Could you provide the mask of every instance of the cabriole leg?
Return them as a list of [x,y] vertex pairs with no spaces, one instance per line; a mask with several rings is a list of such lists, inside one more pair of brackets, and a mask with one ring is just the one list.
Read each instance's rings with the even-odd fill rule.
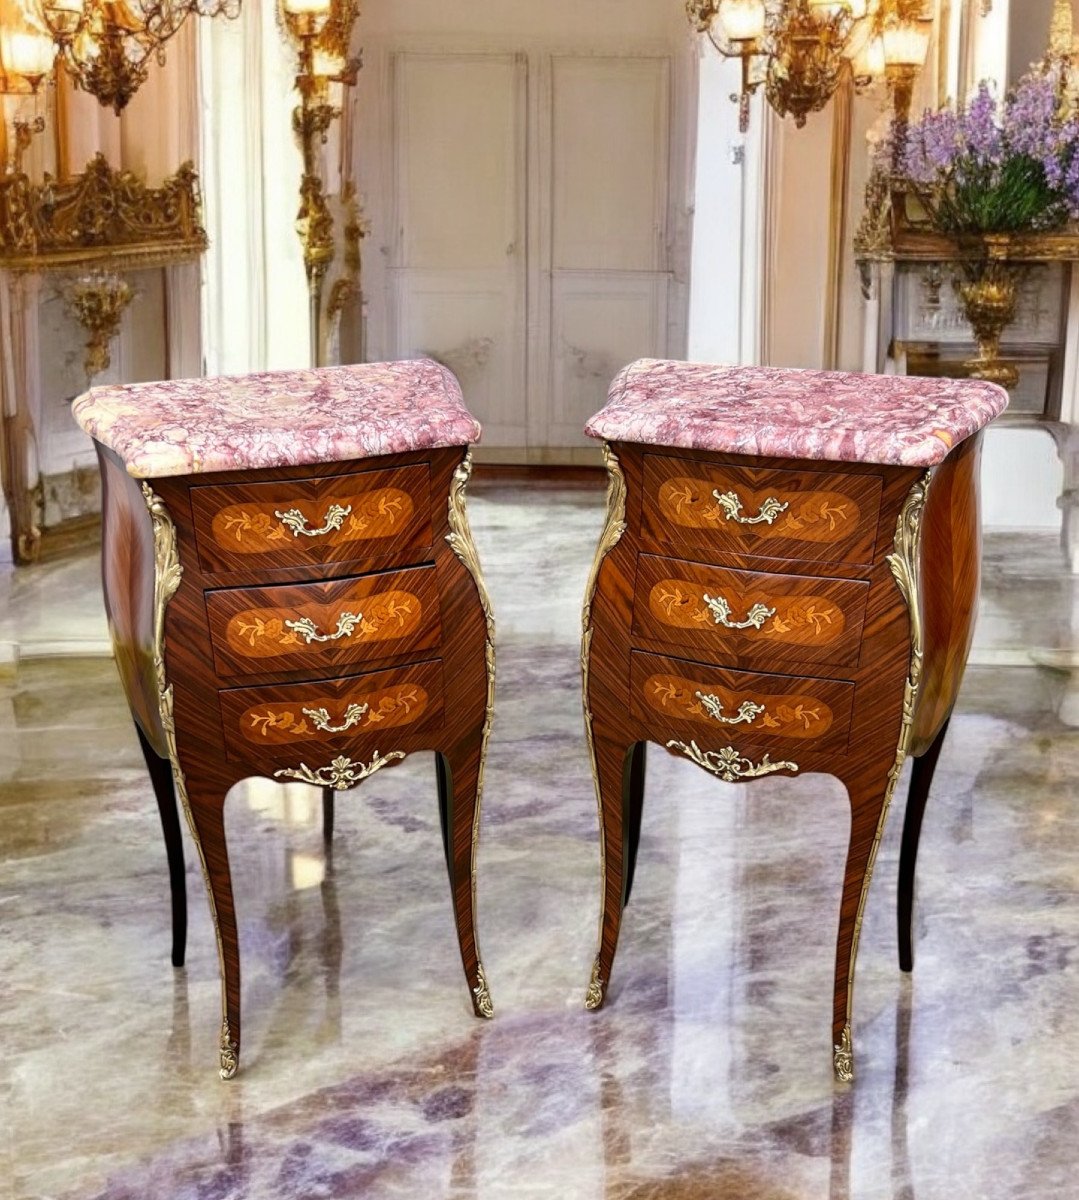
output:
[[217,938],[222,978],[222,1024],[220,1036],[220,1074],[223,1079],[232,1079],[238,1070],[241,1041],[241,993],[239,948],[236,919],[224,825],[224,796],[199,795],[188,784],[191,815],[200,849],[213,921]]
[[475,858],[481,797],[480,792],[484,744],[483,731],[478,729],[474,735],[461,741],[453,748],[438,756],[441,761],[437,767],[440,811],[459,946],[475,1015],[485,1018],[493,1017],[493,1006],[485,973],[479,954],[476,920]]
[[603,1004],[607,993],[626,900],[630,851],[628,822],[626,817],[635,749],[634,745],[608,739],[595,733],[593,745],[593,761],[600,809],[603,886],[599,947],[586,996],[586,1007],[592,1010],[599,1009]]
[[136,722],[136,731],[152,784],[158,807],[165,842],[170,884],[172,921],[172,943],[171,960],[174,967],[183,967],[185,960],[187,928],[186,884],[184,854],[173,772],[170,760],[159,757]]
[[914,760],[901,844],[897,898],[897,920],[900,970],[910,972],[913,968],[912,927],[916,863],[924,812],[949,724],[947,720],[923,756]]

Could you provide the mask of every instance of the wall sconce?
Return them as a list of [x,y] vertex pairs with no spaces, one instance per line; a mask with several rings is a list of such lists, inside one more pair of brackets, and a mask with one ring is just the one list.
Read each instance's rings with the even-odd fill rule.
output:
[[321,354],[322,295],[325,279],[336,253],[333,218],[328,205],[320,171],[319,152],[334,121],[341,117],[342,108],[333,102],[331,87],[355,85],[360,62],[349,57],[350,36],[359,13],[359,0],[280,0],[281,23],[298,56],[295,86],[301,100],[292,113],[292,128],[300,147],[303,162],[296,227],[301,241],[309,294],[310,333],[313,365],[319,365]]

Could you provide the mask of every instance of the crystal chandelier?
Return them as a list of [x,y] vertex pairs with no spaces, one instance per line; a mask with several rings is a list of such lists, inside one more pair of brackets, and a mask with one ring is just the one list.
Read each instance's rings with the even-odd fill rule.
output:
[[722,56],[741,60],[743,85],[733,98],[739,103],[741,132],[748,130],[750,98],[762,85],[769,103],[781,117],[792,115],[798,128],[804,126],[809,113],[824,109],[846,75],[860,91],[883,79],[903,89],[924,63],[933,19],[922,16],[923,0],[687,0],[687,13],[695,31],[706,35]]
[[237,17],[243,0],[21,0],[25,8],[45,26],[57,46],[59,59],[73,82],[119,114],[146,79],[152,62],[165,63],[165,45],[190,15]]

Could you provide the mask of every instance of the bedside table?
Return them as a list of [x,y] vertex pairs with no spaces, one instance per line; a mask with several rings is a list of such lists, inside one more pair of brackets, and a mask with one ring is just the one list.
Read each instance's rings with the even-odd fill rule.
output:
[[655,741],[728,783],[798,772],[829,772],[846,784],[851,822],[838,932],[832,1028],[833,1070],[841,1082],[853,1078],[853,972],[868,889],[890,801],[907,754],[918,756],[906,818],[900,867],[899,928],[901,967],[910,970],[913,876],[922,812],[970,647],[979,589],[979,431],[1007,405],[1006,392],[991,383],[706,366],[646,359],[625,369],[613,383],[608,403],[586,428],[603,442],[609,476],[608,515],[585,596],[582,660],[586,726],[599,804],[604,883],[599,949],[585,1003],[595,1010],[604,1002],[635,867],[643,803],[645,743]]
[[459,943],[474,1012],[488,1018],[493,1008],[476,941],[474,866],[485,755],[494,701],[494,622],[465,510],[471,444],[480,434],[451,373],[425,360],[94,389],[75,402],[74,416],[96,442],[103,482],[103,583],[116,660],[161,807],[173,892],[173,962],[182,965],[186,922],[177,792],[202,862],[219,949],[223,987],[220,1074],[230,1079],[238,1068],[241,1038],[239,945],[224,825],[224,799],[231,785],[254,774],[322,787],[328,835],[332,827],[332,797],[417,751],[435,751],[441,824]]

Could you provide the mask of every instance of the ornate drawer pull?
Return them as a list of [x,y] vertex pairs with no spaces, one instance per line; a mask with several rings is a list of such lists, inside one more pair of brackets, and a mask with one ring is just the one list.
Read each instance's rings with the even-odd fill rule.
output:
[[294,508],[284,512],[275,510],[274,514],[282,524],[291,529],[294,538],[299,536],[316,537],[340,530],[344,520],[352,511],[352,505],[343,506],[333,503],[327,511],[322,528],[307,529],[307,519],[299,509]]
[[776,497],[770,497],[765,500],[757,516],[750,518],[741,515],[742,503],[736,492],[721,493],[714,489],[713,496],[723,510],[728,521],[732,520],[745,525],[753,525],[763,523],[772,525],[777,516],[789,508],[789,502],[780,502]]
[[311,719],[317,729],[324,732],[337,733],[345,732],[359,723],[368,710],[368,704],[353,704],[349,705],[345,713],[343,723],[337,726],[332,725],[330,715],[325,707],[320,707],[316,709],[302,708],[303,714]]
[[347,790],[394,760],[403,760],[406,756],[405,752],[395,751],[383,756],[376,750],[373,758],[369,764],[357,763],[345,756],[336,757],[329,766],[315,769],[302,762],[298,769],[282,769],[274,771],[274,777],[294,779],[316,786],[329,787],[339,790]]
[[772,762],[766,753],[759,764],[743,756],[732,745],[718,751],[703,751],[694,740],[687,744],[679,741],[671,741],[666,744],[666,749],[678,751],[709,772],[728,783],[741,780],[758,778],[780,771],[799,772],[799,765],[790,761]]
[[714,695],[696,691],[696,698],[701,701],[710,716],[721,724],[736,725],[744,722],[752,724],[756,717],[766,712],[765,706],[746,700],[740,706],[736,715],[732,717],[723,716],[723,703]]
[[342,612],[338,619],[336,632],[328,635],[320,634],[311,618],[305,617],[298,620],[288,620],[284,622],[285,627],[294,631],[304,638],[308,646],[313,642],[325,643],[350,636],[363,618],[361,613]]
[[744,622],[732,622],[730,618],[731,610],[728,602],[722,597],[714,597],[704,594],[703,599],[713,615],[715,623],[726,628],[737,630],[751,628],[760,630],[765,622],[776,614],[776,608],[770,608],[761,602],[755,603],[750,609]]

